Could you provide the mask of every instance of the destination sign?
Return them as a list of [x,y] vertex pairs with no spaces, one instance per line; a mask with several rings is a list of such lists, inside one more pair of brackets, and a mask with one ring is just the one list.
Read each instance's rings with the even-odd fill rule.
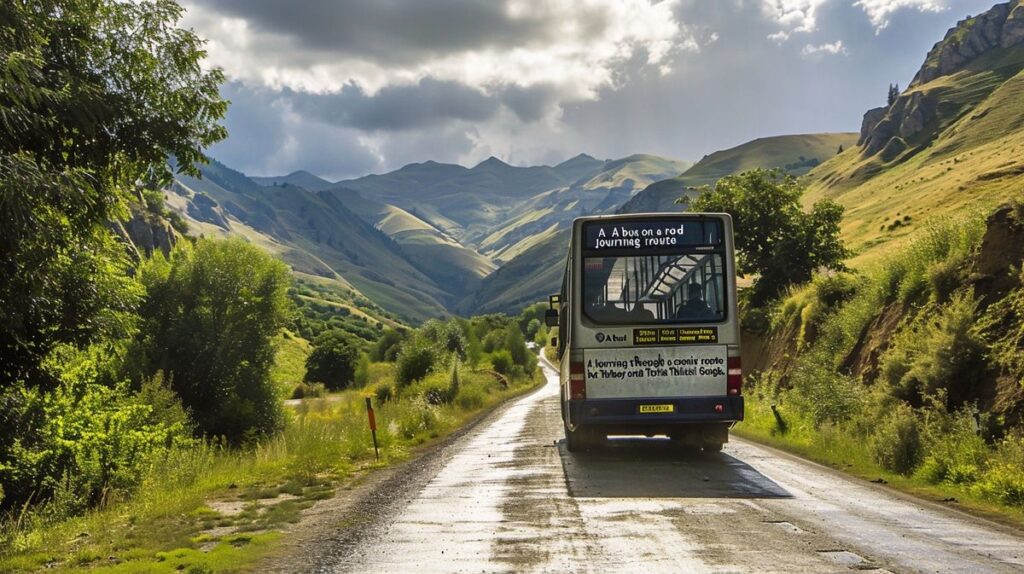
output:
[[653,345],[692,344],[701,343],[718,343],[718,327],[660,327],[658,328],[639,328],[633,330],[633,344],[638,346]]
[[637,220],[631,221],[615,220],[587,222],[584,226],[585,243],[584,248],[591,251],[654,250],[670,249],[685,246],[717,245],[722,242],[721,222],[715,219],[695,220],[667,219],[665,220]]

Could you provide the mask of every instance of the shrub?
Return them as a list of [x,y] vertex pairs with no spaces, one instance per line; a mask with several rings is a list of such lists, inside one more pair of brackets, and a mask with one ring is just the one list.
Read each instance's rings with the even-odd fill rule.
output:
[[394,362],[401,347],[401,343],[405,340],[406,336],[405,332],[392,329],[387,329],[382,332],[380,337],[375,344],[371,353],[373,361],[383,361]]
[[376,387],[374,394],[378,405],[391,401],[394,396],[394,390],[392,386],[388,384],[381,384]]
[[356,367],[359,360],[359,342],[351,335],[344,331],[337,329],[333,329],[323,333],[313,341],[314,349],[307,359],[305,382],[322,382],[329,390],[340,390],[350,386],[354,383]]
[[792,384],[795,402],[800,410],[817,426],[827,422],[839,423],[847,421],[859,415],[864,403],[864,392],[855,380],[832,370],[826,358],[817,353],[801,356],[792,375]]
[[407,386],[415,381],[423,379],[433,368],[437,360],[436,352],[432,346],[425,342],[415,339],[405,343],[397,357],[397,368],[396,377],[400,386]]
[[482,407],[485,401],[485,393],[481,388],[476,386],[470,387],[463,386],[460,390],[455,401],[458,406],[464,410],[473,410]]
[[902,403],[898,403],[890,411],[890,415],[879,422],[870,440],[870,449],[875,461],[885,469],[901,474],[908,474],[914,470],[920,462],[922,451],[922,444],[918,420],[912,408]]
[[287,267],[260,249],[240,239],[220,241],[200,239],[192,249],[182,245],[174,251],[169,262],[159,255],[141,266],[140,276],[148,291],[141,309],[142,324],[132,356],[137,363],[135,377],[140,380],[159,371],[166,373],[185,407],[193,414],[199,432],[211,436],[225,436],[236,444],[248,437],[275,432],[281,428],[284,420],[277,388],[270,375],[276,353],[276,337],[288,320],[289,304],[286,292],[291,279]]
[[980,376],[984,376],[986,365],[984,360],[985,346],[975,327],[976,304],[970,293],[955,295],[948,303],[922,311],[910,326],[901,330],[893,339],[889,349],[880,357],[881,376],[891,386],[893,395],[919,405],[925,396],[934,396],[941,390],[949,400],[948,407],[955,408],[970,396],[971,389]]
[[320,383],[312,383],[302,382],[295,386],[291,394],[291,399],[316,398],[324,396],[326,394],[327,390],[324,384]]
[[490,354],[490,360],[495,371],[502,374],[507,375],[511,373],[513,362],[511,354],[506,350],[500,350]]

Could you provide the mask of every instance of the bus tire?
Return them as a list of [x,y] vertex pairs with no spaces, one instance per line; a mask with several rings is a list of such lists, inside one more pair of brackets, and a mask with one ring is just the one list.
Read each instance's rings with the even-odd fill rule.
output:
[[574,431],[569,430],[567,425],[565,431],[567,449],[571,452],[578,452],[588,450],[594,447],[597,442],[597,437],[593,430],[583,427],[579,427]]
[[720,453],[723,449],[724,444],[719,442],[711,442],[703,444],[703,453],[706,455],[715,455]]

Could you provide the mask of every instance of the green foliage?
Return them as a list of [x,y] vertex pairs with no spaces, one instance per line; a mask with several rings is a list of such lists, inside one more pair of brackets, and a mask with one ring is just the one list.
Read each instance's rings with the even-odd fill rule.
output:
[[791,384],[795,403],[814,425],[820,425],[824,423],[842,423],[858,416],[865,400],[863,390],[852,377],[843,376],[830,369],[828,358],[809,354],[800,358],[792,376]]
[[355,379],[355,373],[360,354],[360,345],[355,338],[344,331],[335,329],[323,333],[313,341],[314,348],[306,363],[306,372],[305,381],[310,382],[322,382],[329,390],[340,390],[351,386]]
[[5,404],[6,426],[18,439],[0,455],[0,480],[4,485],[7,505],[29,502],[44,503],[44,512],[55,517],[80,513],[105,498],[123,496],[137,486],[153,457],[173,446],[187,443],[191,425],[177,398],[159,375],[144,383],[140,392],[135,394],[124,384],[111,385],[99,384],[108,359],[100,348],[80,352],[63,346],[47,366],[57,370],[58,386],[50,392],[24,386],[17,389],[17,402]]
[[515,364],[511,355],[508,350],[499,350],[490,354],[490,360],[493,367],[496,372],[506,375],[510,374],[512,370],[512,366]]
[[291,399],[317,398],[325,396],[327,392],[326,386],[322,383],[299,382],[294,388],[290,396]]
[[759,305],[783,292],[786,287],[810,280],[814,271],[820,267],[843,270],[843,259],[848,255],[839,238],[839,224],[844,208],[828,199],[816,202],[809,214],[802,211],[799,201],[804,189],[795,178],[777,169],[767,170],[760,168],[719,179],[714,188],[704,187],[700,196],[689,204],[692,211],[727,212],[733,217],[739,273],[757,275],[753,288],[753,303]]
[[989,345],[989,357],[997,368],[1006,376],[1024,388],[1024,271],[1018,277],[1018,285],[1002,299],[988,307],[978,322],[978,330]]
[[391,362],[395,361],[401,344],[406,339],[406,332],[394,329],[385,329],[377,340],[372,349],[371,355],[371,359],[375,361],[386,361]]
[[910,474],[919,463],[922,455],[922,441],[917,417],[913,409],[906,404],[898,403],[879,421],[871,439],[870,448],[877,463],[887,470],[901,474]]
[[891,386],[893,395],[919,406],[925,397],[942,395],[948,397],[950,409],[956,408],[971,396],[971,392],[981,377],[986,376],[985,346],[975,327],[977,308],[971,292],[955,295],[948,304],[935,306],[927,310],[894,337],[889,349],[881,358],[881,375],[884,381]]
[[224,436],[236,443],[255,434],[267,434],[279,429],[283,421],[277,390],[269,377],[275,355],[274,338],[284,325],[288,315],[287,288],[290,278],[286,267],[259,249],[240,240],[215,241],[199,240],[194,247],[175,250],[169,262],[158,255],[140,269],[148,294],[141,310],[144,326],[133,353],[135,369],[143,375],[160,371],[168,374],[176,391],[195,419],[198,431],[208,436]]
[[175,28],[182,9],[171,1],[136,2],[53,0],[40,3],[4,3],[0,9],[3,25],[0,65],[4,88],[0,92],[0,221],[0,345],[4,365],[0,374],[0,390],[20,381],[50,389],[58,383],[39,367],[53,348],[66,342],[80,347],[104,338],[124,336],[127,317],[138,299],[125,272],[124,250],[114,243],[106,222],[126,215],[126,203],[138,182],[166,183],[171,179],[166,157],[173,154],[180,170],[195,172],[193,164],[204,159],[201,149],[225,137],[225,129],[217,124],[227,106],[218,93],[221,71],[201,69],[201,40],[192,32]]
[[525,367],[528,366],[533,355],[526,346],[522,332],[514,327],[506,330],[504,342],[504,349],[508,351],[514,364]]
[[414,382],[423,378],[432,370],[438,358],[435,347],[420,339],[416,338],[404,344],[398,354],[396,364],[396,378],[399,386],[407,386]]

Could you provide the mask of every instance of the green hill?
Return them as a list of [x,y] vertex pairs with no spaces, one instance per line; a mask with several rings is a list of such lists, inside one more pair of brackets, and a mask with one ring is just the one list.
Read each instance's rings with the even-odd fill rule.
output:
[[1019,198],[1024,185],[1024,7],[1017,1],[998,5],[984,14],[960,22],[931,50],[914,80],[892,105],[866,112],[858,144],[814,169],[807,177],[810,188],[806,202],[829,196],[846,207],[843,236],[857,252],[855,263],[870,260],[887,251],[890,244],[904,241],[927,219],[971,209],[986,208],[1014,197]]
[[241,236],[269,250],[287,263],[296,271],[338,281],[411,323],[447,314],[444,301],[452,296],[408,261],[400,246],[329,194],[312,192],[292,185],[260,186],[244,175],[217,162],[202,167],[202,179],[180,175],[167,202],[185,217],[196,232]]
[[653,183],[639,193],[619,209],[619,213],[636,213],[666,211],[677,211],[681,208],[675,202],[688,188],[714,184],[719,178],[756,168],[781,168],[793,175],[803,175],[819,164],[835,156],[840,147],[848,148],[856,143],[857,135],[852,133],[823,133],[776,136],[757,139],[732,148],[716,152],[706,156],[679,176]]

